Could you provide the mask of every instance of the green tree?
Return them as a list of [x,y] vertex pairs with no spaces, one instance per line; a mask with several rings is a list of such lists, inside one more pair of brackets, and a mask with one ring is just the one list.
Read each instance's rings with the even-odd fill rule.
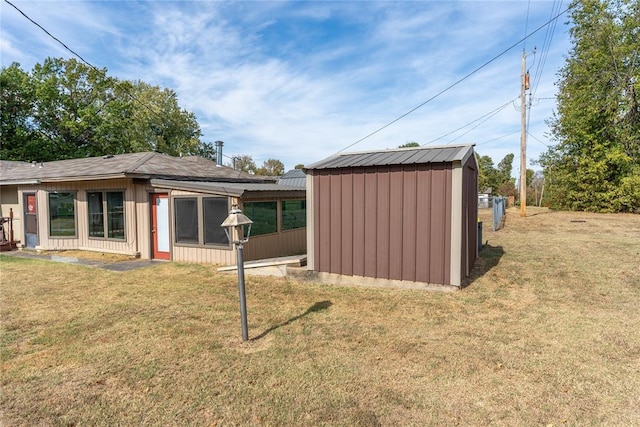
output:
[[479,168],[479,191],[484,191],[490,189],[494,195],[511,196],[516,195],[515,180],[511,176],[514,154],[507,154],[498,164],[498,168],[494,167],[493,160],[488,156],[481,156],[476,153],[476,157]]
[[418,142],[412,141],[414,142],[408,142],[404,144],[399,146],[399,148],[407,148],[420,147],[420,145]]
[[133,128],[130,141],[130,151],[155,151],[173,155],[196,155],[203,151],[207,152],[206,148],[200,140],[201,132],[194,114],[179,107],[176,93],[169,89],[162,89],[137,80],[127,91],[135,102],[136,107],[133,111],[132,120]]
[[275,176],[280,176],[284,174],[284,164],[280,160],[274,159],[269,159],[264,162],[262,166],[256,170],[256,175]]
[[488,156],[481,156],[476,153],[476,157],[479,169],[479,191],[483,192],[489,189],[489,188],[494,189],[492,186],[495,182],[495,173],[496,171],[493,164],[493,160]]
[[498,180],[502,183],[507,182],[512,180],[511,173],[512,175],[512,166],[514,158],[514,153],[509,153],[499,162],[497,166]]
[[35,93],[28,74],[21,70],[18,64],[14,64],[3,69],[0,76],[0,159],[7,160],[27,160],[38,159],[39,149],[36,142],[39,138],[29,119],[33,108]]
[[237,170],[253,174],[257,173],[257,167],[254,161],[250,155],[242,155],[233,157],[233,167]]
[[1,124],[2,146],[0,153],[3,159],[44,161],[143,151],[156,151],[174,155],[211,155],[211,147],[200,141],[201,131],[194,114],[179,107],[175,92],[142,82],[121,81],[107,76],[106,69],[95,69],[74,59],[48,59],[41,64],[36,64],[30,74],[21,70],[19,64],[3,67],[0,73],[2,120]]
[[630,0],[582,0],[571,4],[573,26],[569,29],[573,47],[560,73],[557,112],[549,123],[555,144],[540,157],[546,179],[545,198],[553,208],[576,210],[640,212],[640,108],[638,97],[640,84],[640,3]]

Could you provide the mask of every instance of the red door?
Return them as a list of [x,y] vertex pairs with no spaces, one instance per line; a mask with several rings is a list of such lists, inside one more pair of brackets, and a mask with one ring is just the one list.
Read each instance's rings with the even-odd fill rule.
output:
[[158,259],[169,260],[170,258],[169,214],[169,199],[167,193],[156,193],[151,194],[152,216],[152,230],[153,248],[152,259]]

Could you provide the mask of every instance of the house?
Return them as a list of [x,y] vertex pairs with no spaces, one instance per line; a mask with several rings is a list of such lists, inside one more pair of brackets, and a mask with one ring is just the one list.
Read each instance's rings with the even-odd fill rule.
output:
[[303,253],[306,249],[306,235],[305,188],[275,184],[275,179],[250,175],[199,157],[175,157],[153,152],[143,152],[100,157],[65,160],[44,163],[0,162],[0,205],[2,217],[8,216],[11,209],[14,217],[14,237],[25,248],[41,250],[86,250],[124,254],[143,258],[233,265],[237,260],[221,225],[232,205],[237,204],[254,222],[250,241],[245,245],[245,260],[251,260]]
[[307,175],[307,268],[317,273],[321,280],[346,283],[351,276],[373,285],[440,285],[458,288],[470,272],[477,257],[477,215],[478,169],[472,145],[425,147],[338,154],[304,168]]
[[306,175],[303,170],[299,169],[294,169],[287,172],[278,179],[278,184],[283,185],[303,187],[306,187]]

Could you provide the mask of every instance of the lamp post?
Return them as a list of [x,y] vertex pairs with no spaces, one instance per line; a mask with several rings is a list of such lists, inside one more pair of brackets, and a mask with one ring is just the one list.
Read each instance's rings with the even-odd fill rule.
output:
[[[237,252],[238,287],[239,291],[242,332],[242,337],[243,341],[248,341],[248,335],[246,305],[246,301],[244,273],[243,245],[248,241],[253,221],[243,214],[237,205],[233,205],[228,217],[221,224],[229,240],[236,246]],[[248,226],[246,230],[245,235],[245,227]]]

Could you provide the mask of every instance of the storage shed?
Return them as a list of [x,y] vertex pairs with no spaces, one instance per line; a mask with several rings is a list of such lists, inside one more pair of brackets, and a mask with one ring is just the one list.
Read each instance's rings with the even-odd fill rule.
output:
[[351,276],[369,278],[373,285],[401,285],[406,283],[460,287],[472,268],[477,256],[477,211],[478,167],[472,145],[449,145],[437,147],[424,147],[337,154],[307,167],[307,243],[308,269],[320,273],[321,277],[339,280]]

